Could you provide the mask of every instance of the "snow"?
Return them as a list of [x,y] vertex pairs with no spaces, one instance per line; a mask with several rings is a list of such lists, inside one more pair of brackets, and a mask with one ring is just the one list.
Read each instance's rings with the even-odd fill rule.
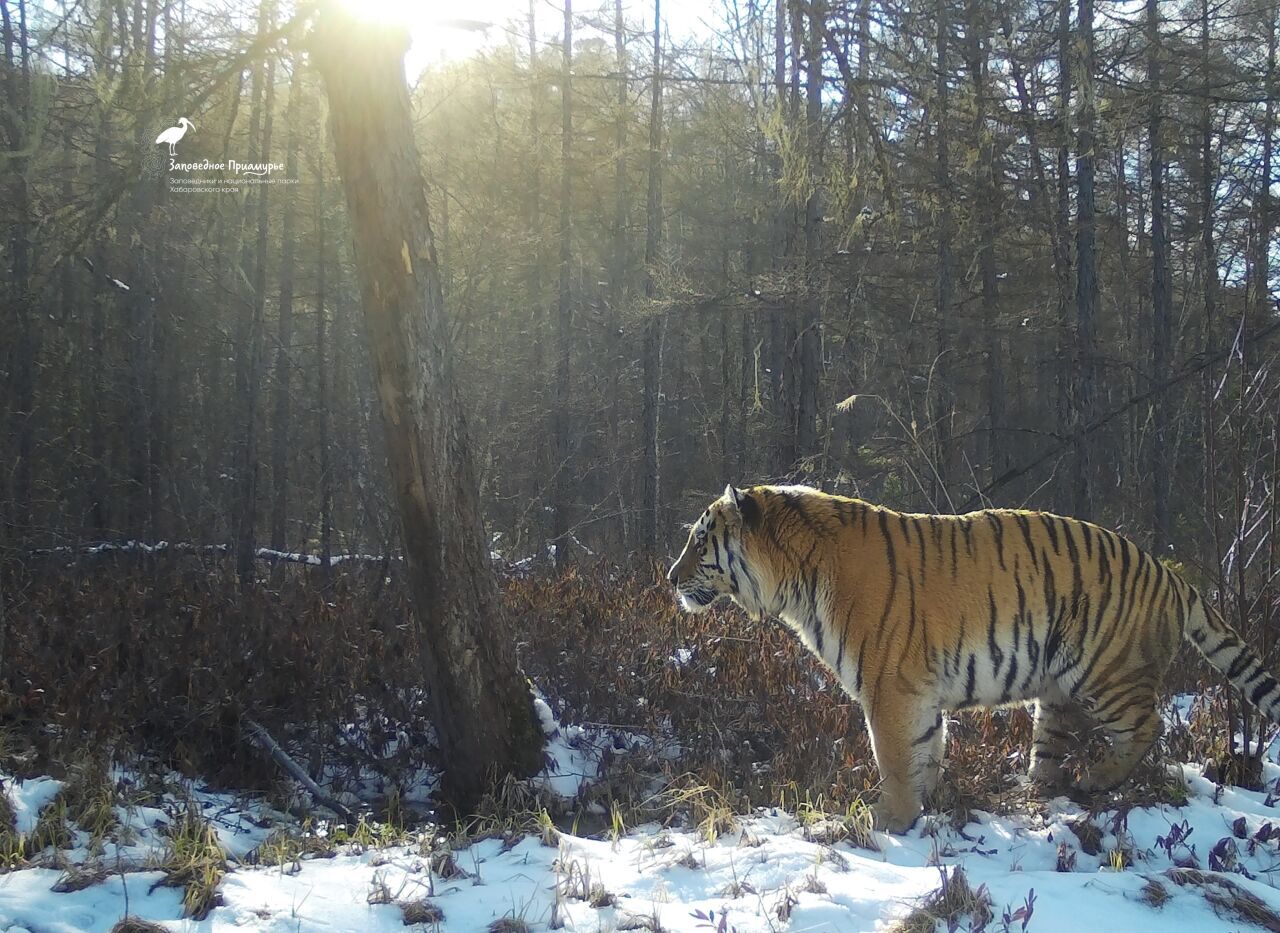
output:
[[[444,913],[439,930],[480,931],[501,917],[524,919],[533,929],[612,930],[654,920],[669,931],[866,931],[886,929],[920,903],[960,866],[972,888],[989,892],[995,917],[986,929],[1004,929],[1001,916],[1034,905],[1026,929],[1036,932],[1154,928],[1175,932],[1243,928],[1241,919],[1217,915],[1199,889],[1175,884],[1160,873],[1179,865],[1215,870],[1280,912],[1280,810],[1271,792],[1217,787],[1194,765],[1170,765],[1170,778],[1186,788],[1188,802],[1090,813],[1065,798],[1004,815],[977,813],[959,830],[940,817],[925,817],[905,836],[874,834],[875,849],[823,842],[817,828],[780,809],[763,809],[738,818],[736,827],[709,840],[693,826],[644,824],[614,837],[561,834],[547,846],[538,836],[478,839],[451,852],[458,872],[433,871],[442,841],[425,834],[385,848],[339,847],[337,855],[268,868],[250,865],[252,850],[278,828],[298,825],[260,801],[167,779],[164,792],[137,796],[144,804],[116,808],[122,829],[95,850],[86,833],[76,832],[74,848],[58,854],[64,865],[97,864],[111,874],[76,893],[52,893],[63,872],[40,866],[0,874],[0,932],[106,930],[127,912],[177,930],[302,932],[405,930],[400,904],[427,900]],[[181,890],[155,886],[162,874],[147,869],[164,847],[164,829],[191,800],[212,823],[231,861],[220,889],[222,903],[201,923],[182,919]],[[599,777],[602,759],[644,740],[617,730],[561,724],[545,696],[534,703],[547,740],[548,769],[534,782],[567,799]],[[62,784],[50,778],[20,781],[3,778],[21,832],[29,832]],[[1097,828],[1102,850],[1088,854],[1071,826],[1085,819]],[[1142,895],[1153,878],[1162,882],[1169,899],[1156,909]],[[1264,773],[1269,791],[1280,789],[1280,766],[1267,762]],[[1132,856],[1133,865],[1118,871],[1111,866],[1117,847]],[[111,776],[127,791],[137,779],[118,768]]]
[[[544,753],[546,768],[533,780],[536,785],[565,800],[572,800],[580,796],[589,785],[599,777],[602,763],[611,755],[644,749],[655,750],[656,744],[652,738],[619,729],[601,728],[588,728],[578,725],[563,725],[558,722],[546,698],[535,690],[534,709],[547,740]],[[679,753],[673,743],[668,742],[656,749],[665,758]],[[598,804],[595,809],[600,813],[606,812]]]
[[[1212,787],[1192,766],[1178,766],[1193,796],[1186,808],[1158,807],[1130,811],[1123,833],[1138,857],[1133,869],[1112,871],[1107,854],[1087,855],[1065,822],[1083,815],[1079,807],[1062,799],[1052,802],[1047,818],[983,816],[960,831],[928,819],[901,838],[877,833],[879,852],[811,840],[793,815],[763,810],[741,820],[739,828],[709,842],[694,829],[641,826],[615,840],[564,835],[551,847],[530,836],[508,846],[500,839],[485,839],[453,853],[461,874],[445,878],[431,871],[419,843],[302,861],[299,868],[235,866],[221,885],[223,903],[200,925],[181,919],[180,891],[155,886],[159,872],[123,872],[73,894],[50,893],[60,872],[35,867],[0,876],[0,930],[105,930],[124,914],[126,885],[130,912],[175,929],[282,931],[403,930],[400,903],[428,898],[444,912],[443,930],[475,931],[502,917],[521,918],[540,931],[557,918],[570,930],[616,929],[630,918],[654,918],[672,932],[715,928],[722,915],[740,933],[781,929],[851,931],[882,929],[907,913],[940,884],[941,872],[962,864],[972,887],[987,886],[997,918],[1022,906],[1034,889],[1035,902],[1029,929],[1039,932],[1146,928],[1157,923],[1169,931],[1239,928],[1230,918],[1219,918],[1197,890],[1165,883],[1171,898],[1158,912],[1140,897],[1150,876],[1175,864],[1155,839],[1184,819],[1193,829],[1188,841],[1201,857],[1242,815],[1251,834],[1280,812],[1264,805],[1265,794],[1231,788],[1215,806]],[[1269,885],[1280,868],[1276,843],[1258,846],[1251,855],[1241,840],[1240,861],[1257,880],[1232,873],[1231,879],[1280,910],[1280,893]],[[599,908],[575,896],[597,883],[614,903]],[[1056,872],[1059,843],[1076,853],[1075,871]],[[1269,764],[1269,779],[1280,779],[1280,768]],[[1108,813],[1096,819],[1104,827],[1115,818]],[[778,917],[790,905],[788,921]]]
[[62,786],[61,782],[45,777],[30,780],[11,782],[4,782],[13,808],[17,833],[26,835],[33,832],[37,824],[40,811],[51,802]]
[[[444,913],[444,929],[477,930],[503,916],[519,917],[543,929],[555,913],[569,929],[610,929],[633,917],[656,917],[667,930],[706,929],[707,918],[726,916],[730,927],[745,931],[778,929],[778,906],[791,902],[788,929],[873,930],[906,913],[941,882],[938,864],[963,865],[972,886],[987,885],[997,914],[1022,905],[1033,888],[1036,900],[1030,928],[1037,931],[1140,928],[1158,921],[1169,930],[1228,928],[1198,893],[1167,884],[1171,897],[1157,917],[1139,895],[1149,876],[1192,852],[1200,858],[1243,817],[1250,837],[1280,812],[1266,805],[1266,794],[1226,788],[1214,804],[1215,787],[1190,766],[1177,767],[1192,796],[1182,809],[1168,806],[1131,810],[1121,831],[1139,858],[1130,871],[1110,871],[1105,847],[1117,843],[1114,831],[1103,836],[1104,853],[1084,854],[1066,821],[1082,817],[1080,808],[1062,798],[1052,803],[1047,817],[982,817],[959,831],[929,819],[902,838],[877,834],[881,852],[812,842],[792,815],[764,810],[742,820],[740,828],[710,843],[693,830],[643,826],[614,841],[564,835],[554,847],[529,837],[504,850],[502,840],[483,840],[453,854],[466,876],[443,878],[430,872],[417,845],[303,861],[299,870],[238,866],[222,884],[223,901],[201,928],[274,931],[403,930],[399,907],[369,902],[384,890],[393,902],[430,898]],[[126,885],[130,912],[181,930],[195,927],[180,918],[180,891],[153,887],[158,872],[124,872],[77,893],[53,894],[49,890],[61,873],[35,867],[0,877],[0,929],[105,930],[124,913]],[[267,834],[236,800],[193,790],[206,812],[215,816],[223,844],[241,856]],[[1280,910],[1280,894],[1267,884],[1280,868],[1276,844],[1258,846],[1252,854],[1242,842],[1239,861],[1258,881],[1234,873],[1231,878]],[[32,810],[51,800],[60,782],[41,779],[11,784],[10,795],[24,825],[35,826]],[[163,808],[120,809],[144,841],[166,817]],[[598,908],[569,896],[585,877],[616,898],[615,905]],[[1192,829],[1185,845],[1169,853],[1155,841],[1184,820]],[[1057,873],[1059,843],[1076,854],[1075,871]],[[538,702],[544,725],[564,737],[544,701]],[[1280,779],[1280,768],[1268,764],[1268,780]],[[1111,813],[1095,820],[1105,828],[1115,821]],[[72,861],[86,854],[81,847],[68,854]]]

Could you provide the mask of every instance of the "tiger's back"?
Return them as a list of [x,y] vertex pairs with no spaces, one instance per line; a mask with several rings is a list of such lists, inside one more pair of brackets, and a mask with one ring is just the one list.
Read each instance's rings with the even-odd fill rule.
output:
[[[1178,646],[1192,604],[1199,598],[1190,586],[1126,538],[1086,522],[1045,513],[991,510],[956,516],[905,514],[856,502],[857,524],[846,523],[830,545],[846,556],[846,566],[838,572],[836,599],[846,611],[833,617],[846,643],[856,641],[853,675],[855,692],[878,688],[886,673],[909,667],[917,682],[936,681],[944,709],[995,705],[1035,698],[1052,682],[1071,694],[1114,678],[1114,665],[1126,658],[1166,666]],[[841,508],[837,502],[816,501],[800,508]],[[836,653],[838,667],[846,660]]]
[[946,732],[943,710],[1037,700],[1030,776],[1053,789],[1068,781],[1063,764],[1086,718],[1104,728],[1111,741],[1111,752],[1087,771],[1082,790],[1104,790],[1122,781],[1160,732],[1158,698],[1164,675],[1185,634],[1273,720],[1280,716],[1280,686],[1252,652],[1187,582],[1126,538],[1087,522],[1046,513],[994,510],[958,515],[907,514],[802,487],[730,488],[694,525],[684,552],[670,571],[686,607],[696,611],[725,594],[755,615],[776,615],[789,625],[863,706],[883,780],[877,821],[890,829],[906,828],[936,785]]

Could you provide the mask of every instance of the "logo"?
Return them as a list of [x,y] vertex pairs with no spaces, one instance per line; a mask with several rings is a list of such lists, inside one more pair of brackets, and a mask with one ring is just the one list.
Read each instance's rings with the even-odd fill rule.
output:
[[[161,132],[142,160],[142,170],[144,177],[168,176],[168,190],[172,193],[243,193],[246,186],[265,184],[296,184],[298,179],[279,177],[284,168],[284,163],[268,161],[242,162],[230,158],[212,162],[209,158],[180,161],[175,147],[188,133],[197,129],[190,119],[184,116],[178,119],[177,124]],[[168,148],[167,158],[158,147],[166,144]]]
[[176,156],[175,146],[184,136],[189,129],[195,129],[194,124],[186,117],[181,117],[178,121],[178,125],[171,127],[160,134],[155,140],[155,144],[167,144],[169,148],[169,156]]

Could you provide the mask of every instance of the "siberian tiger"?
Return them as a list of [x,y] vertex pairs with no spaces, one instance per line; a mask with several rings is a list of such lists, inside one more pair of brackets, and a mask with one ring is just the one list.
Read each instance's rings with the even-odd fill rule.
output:
[[699,613],[725,595],[754,617],[778,616],[835,675],[864,711],[882,783],[874,815],[877,828],[899,833],[910,827],[937,786],[946,730],[944,711],[1035,700],[1030,778],[1046,790],[1066,789],[1064,761],[1082,714],[1104,729],[1110,751],[1088,769],[1079,789],[1087,794],[1108,790],[1123,782],[1163,729],[1157,703],[1164,675],[1184,635],[1267,717],[1280,722],[1280,685],[1248,646],[1188,583],[1122,536],[1083,521],[1040,512],[989,510],[960,515],[907,514],[800,486],[761,486],[740,490],[731,485],[693,524],[683,551],[668,573],[683,609]]

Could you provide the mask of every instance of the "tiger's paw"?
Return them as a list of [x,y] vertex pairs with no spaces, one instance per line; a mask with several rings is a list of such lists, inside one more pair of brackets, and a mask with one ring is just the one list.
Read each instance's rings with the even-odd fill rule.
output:
[[921,815],[921,811],[919,806],[912,808],[895,805],[889,802],[882,802],[872,807],[873,825],[875,830],[896,834],[902,834],[908,831]]

